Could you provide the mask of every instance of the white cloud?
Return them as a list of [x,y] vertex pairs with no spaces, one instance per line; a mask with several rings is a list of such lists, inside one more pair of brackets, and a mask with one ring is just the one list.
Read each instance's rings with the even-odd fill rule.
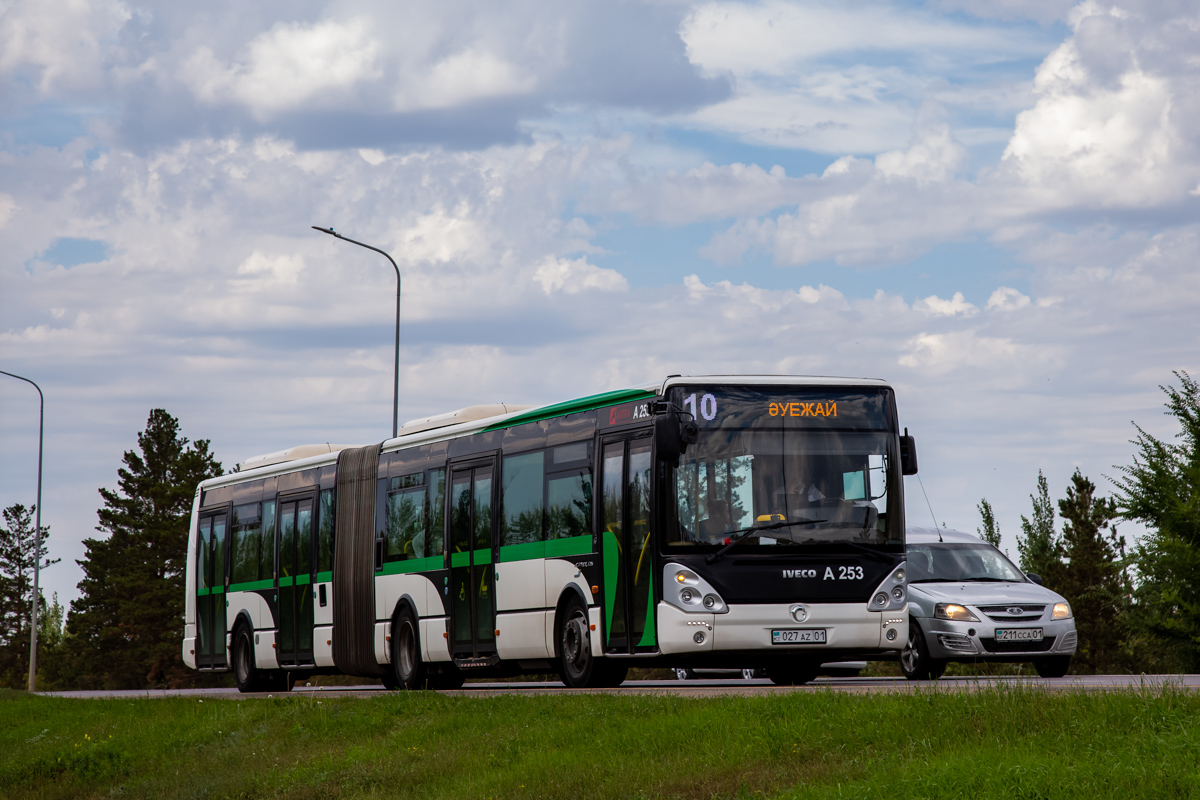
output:
[[379,79],[383,74],[378,62],[381,47],[366,19],[356,18],[343,21],[329,19],[308,25],[297,23],[280,23],[249,41],[240,60],[224,65],[207,46],[198,48],[183,66],[182,78],[202,101],[209,103],[236,102],[243,104],[257,116],[264,119],[281,111],[292,110],[311,104],[345,106],[362,83]]
[[493,53],[470,47],[432,64],[427,70],[417,74],[401,75],[401,86],[393,96],[393,108],[398,111],[453,107],[477,100],[529,93],[536,88],[537,81],[534,75]]
[[537,269],[534,274],[534,280],[541,285],[547,295],[559,292],[574,294],[589,290],[596,290],[609,292],[629,290],[628,282],[619,272],[589,264],[585,258],[573,260],[547,258]]
[[0,8],[0,73],[14,73],[30,67],[37,73],[36,85],[43,96],[54,91],[92,88],[105,83],[105,59],[123,25],[132,16],[128,5],[118,0],[12,0]]
[[951,317],[960,316],[965,318],[973,316],[978,313],[978,308],[972,304],[966,301],[962,292],[956,292],[951,299],[943,299],[935,295],[920,299],[914,303],[913,308],[926,315]]
[[987,310],[1006,312],[1020,310],[1030,304],[1030,298],[1017,290],[1009,287],[998,287],[990,296],[986,305]]

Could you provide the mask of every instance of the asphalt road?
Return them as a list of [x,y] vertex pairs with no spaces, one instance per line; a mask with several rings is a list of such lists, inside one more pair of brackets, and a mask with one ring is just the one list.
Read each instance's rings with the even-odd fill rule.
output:
[[[1167,685],[1190,691],[1200,691],[1200,675],[1099,675],[1044,679],[1035,677],[943,678],[937,681],[908,681],[902,678],[821,678],[803,687],[776,687],[769,680],[705,679],[682,681],[628,681],[618,688],[593,690],[567,688],[556,682],[494,682],[468,683],[462,689],[444,692],[449,695],[472,696],[490,696],[498,694],[564,694],[586,692],[621,694],[665,694],[700,697],[731,695],[750,695],[790,692],[836,691],[853,693],[894,692],[921,690],[954,691],[972,691],[987,687],[1025,685],[1056,691],[1104,691],[1145,688],[1156,689]],[[45,696],[76,698],[132,698],[177,696],[207,698],[255,698],[269,695],[244,695],[230,689],[185,689],[181,690],[45,692]],[[332,687],[308,687],[299,684],[293,691],[294,695],[320,694],[326,696],[364,696],[381,695],[387,692],[382,686]]]

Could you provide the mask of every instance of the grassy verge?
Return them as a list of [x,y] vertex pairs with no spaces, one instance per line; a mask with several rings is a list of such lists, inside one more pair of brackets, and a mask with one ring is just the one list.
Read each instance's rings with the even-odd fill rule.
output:
[[614,797],[949,798],[1200,797],[1200,695],[1173,690],[1096,693],[1047,692],[1034,688],[999,688],[970,693],[924,692],[869,696],[820,691],[710,699],[609,695],[450,697],[426,692],[355,698],[292,696],[246,700],[195,699],[87,700],[0,695],[0,796],[17,798],[130,797],[232,798],[239,797],[603,798]]

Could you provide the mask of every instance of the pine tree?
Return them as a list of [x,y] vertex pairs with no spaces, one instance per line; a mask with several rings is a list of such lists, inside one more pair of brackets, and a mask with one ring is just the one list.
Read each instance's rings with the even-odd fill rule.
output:
[[[56,563],[60,559],[48,560],[47,538],[49,530],[47,526],[41,526],[41,547],[35,560],[36,537],[34,522],[35,506],[27,508],[21,504],[15,504],[3,510],[4,527],[0,529],[0,686],[18,689],[27,688],[32,610],[34,561],[40,559],[42,569]],[[39,606],[39,610],[45,609],[44,600]]]
[[1001,536],[998,524],[995,519],[994,512],[989,502],[985,497],[977,507],[981,515],[982,521],[982,528],[977,528],[977,532],[981,539],[995,547],[999,548],[1001,540]]
[[1117,468],[1125,475],[1117,481],[1117,502],[1122,517],[1143,523],[1149,530],[1132,554],[1140,580],[1135,595],[1137,612],[1133,617],[1144,623],[1146,632],[1158,639],[1158,649],[1165,643],[1180,667],[1189,672],[1200,671],[1200,386],[1186,371],[1174,372],[1182,387],[1160,387],[1168,397],[1165,407],[1180,427],[1174,442],[1159,440],[1137,425],[1136,452],[1131,466]]
[[1058,547],[1058,539],[1054,527],[1054,512],[1048,489],[1048,484],[1041,470],[1039,470],[1036,495],[1029,495],[1032,502],[1032,520],[1022,515],[1021,520],[1022,533],[1018,538],[1017,546],[1022,570],[1039,575],[1048,585],[1053,583],[1060,565],[1057,553]]
[[1057,504],[1064,523],[1059,548],[1062,565],[1057,572],[1054,589],[1068,600],[1074,613],[1079,642],[1073,665],[1073,671],[1090,673],[1114,671],[1126,667],[1126,660],[1122,650],[1131,585],[1124,568],[1125,542],[1110,522],[1118,515],[1115,499],[1095,497],[1096,486],[1077,470],[1073,474],[1066,498]]
[[98,511],[100,525],[96,528],[109,536],[84,540],[87,556],[79,562],[86,575],[79,585],[81,595],[72,605],[68,620],[69,648],[79,686],[130,690],[165,685],[191,685],[196,675],[186,670],[181,659],[187,541],[191,507],[198,482],[221,473],[221,468],[209,452],[209,440],[190,442],[179,434],[178,421],[163,409],[151,410],[145,430],[138,434],[138,451],[126,451],[118,476],[118,490],[99,489],[105,506]]

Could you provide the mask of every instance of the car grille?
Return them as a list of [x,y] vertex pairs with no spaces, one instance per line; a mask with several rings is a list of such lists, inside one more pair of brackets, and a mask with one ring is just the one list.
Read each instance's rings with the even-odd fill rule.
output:
[[[1045,604],[1035,605],[1023,605],[1014,604],[1010,605],[999,605],[979,606],[980,610],[992,620],[1003,622],[1027,622],[1041,619],[1046,608]],[[1020,608],[1023,613],[1019,615],[1009,615],[1009,609]]]
[[1038,642],[1019,641],[1007,642],[996,642],[994,638],[988,638],[980,637],[979,641],[986,651],[993,653],[1010,653],[1043,652],[1051,650],[1057,637],[1049,636]]

